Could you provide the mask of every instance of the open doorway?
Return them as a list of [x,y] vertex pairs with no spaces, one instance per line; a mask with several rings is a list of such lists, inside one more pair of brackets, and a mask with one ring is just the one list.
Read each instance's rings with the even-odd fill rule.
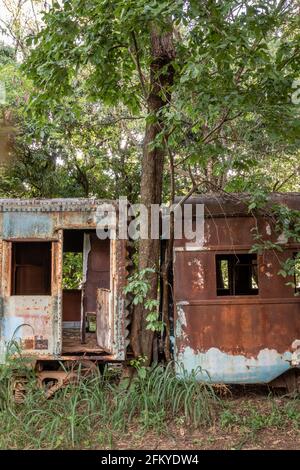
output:
[[100,290],[106,290],[109,294],[110,284],[110,240],[100,240],[97,236],[95,230],[64,230],[63,255],[63,278],[62,282],[63,290],[63,312],[62,335],[62,350],[63,354],[92,353],[106,353],[97,339],[97,298]]

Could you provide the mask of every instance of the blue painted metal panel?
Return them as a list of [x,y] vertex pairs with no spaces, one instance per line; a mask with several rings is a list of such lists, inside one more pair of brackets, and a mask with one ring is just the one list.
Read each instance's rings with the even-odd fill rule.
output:
[[280,354],[276,351],[267,349],[261,350],[257,358],[248,358],[242,355],[231,355],[223,352],[216,348],[212,348],[204,353],[197,353],[188,347],[182,351],[177,353],[177,373],[182,376],[183,369],[187,372],[195,372],[198,380],[213,383],[235,383],[239,384],[262,383],[268,383],[285,372],[290,368],[290,362],[292,355],[288,350],[285,354]]
[[5,238],[42,238],[46,236],[51,237],[53,234],[53,216],[45,214],[25,212],[14,212],[10,213],[8,212],[3,214],[3,230],[2,237]]
[[[6,313],[2,319],[0,326],[1,336],[1,340],[6,346],[13,341],[18,342],[22,350],[33,350],[38,349],[40,353],[48,354],[53,352],[53,319],[55,315],[53,302],[51,296],[11,296],[7,298],[6,309]],[[44,343],[37,348],[35,344],[37,339],[42,339]]]

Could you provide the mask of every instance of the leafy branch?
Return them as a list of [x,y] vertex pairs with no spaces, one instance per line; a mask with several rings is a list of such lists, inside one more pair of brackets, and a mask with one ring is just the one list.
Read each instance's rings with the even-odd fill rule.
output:
[[146,318],[147,322],[147,329],[154,331],[161,331],[163,327],[164,323],[159,320],[159,301],[156,299],[148,299],[147,297],[151,287],[150,281],[147,279],[147,275],[152,274],[156,271],[150,268],[147,268],[135,273],[128,278],[128,282],[124,289],[124,294],[133,294],[133,305],[144,304],[144,308],[149,311],[149,312]]

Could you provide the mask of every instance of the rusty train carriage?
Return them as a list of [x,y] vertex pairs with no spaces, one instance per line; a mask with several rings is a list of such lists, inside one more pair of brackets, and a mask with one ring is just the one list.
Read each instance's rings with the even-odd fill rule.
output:
[[[281,267],[280,263],[300,250],[300,245],[285,241],[281,234],[275,233],[272,221],[264,217],[254,218],[248,213],[246,205],[239,202],[234,198],[206,196],[190,198],[186,203],[193,204],[204,204],[205,214],[203,246],[190,248],[184,239],[177,241],[174,249],[175,343],[175,359],[189,371],[198,369],[198,378],[214,382],[237,383],[268,383],[290,370],[296,371],[300,364],[300,297],[295,295],[295,288],[285,284],[293,279],[285,279],[277,274]],[[284,248],[283,252],[266,251],[260,256],[248,253],[253,244],[253,229],[256,223],[265,240],[277,241]],[[273,202],[284,204],[293,209],[300,210],[300,194],[272,195]]]
[[[277,275],[281,262],[300,250],[300,246],[284,240],[281,234],[275,233],[272,221],[267,218],[250,216],[245,205],[234,198],[206,196],[189,199],[186,204],[205,204],[204,243],[200,246],[190,246],[184,238],[174,243],[173,278],[174,309],[169,312],[174,321],[174,357],[180,374],[182,365],[188,371],[197,370],[199,380],[230,383],[264,383],[272,381],[286,372],[299,370],[300,358],[300,298],[286,282],[291,280]],[[105,201],[80,199],[24,200],[0,200],[1,300],[0,346],[3,353],[11,339],[20,340],[23,354],[39,361],[60,360],[75,360],[82,357],[98,361],[125,361],[128,343],[130,317],[123,291],[130,264],[127,241],[122,240],[100,240],[96,235],[97,207]],[[63,252],[83,253],[83,283],[81,289],[62,289]],[[248,254],[253,242],[252,229],[257,225],[264,239],[276,241],[285,249],[281,252],[266,251],[263,255]],[[300,209],[300,194],[272,195],[272,200],[295,209]],[[55,376],[58,383],[48,391],[49,395],[65,383],[63,372],[42,371],[38,380]],[[86,323],[96,324],[96,331],[89,331]]]
[[[126,278],[126,258],[127,254],[125,242],[117,240],[101,240],[96,236],[97,212],[98,205],[104,202],[114,202],[80,199],[24,200],[2,199],[0,205],[1,294],[1,316],[0,331],[2,358],[9,342],[15,340],[21,343],[22,354],[41,360],[61,360],[74,359],[83,356],[102,361],[124,361],[127,344],[126,313],[123,291]],[[73,290],[63,290],[62,285],[63,255],[64,251],[81,252],[83,257],[83,284],[81,289]],[[96,320],[96,331],[86,331],[86,321]]]

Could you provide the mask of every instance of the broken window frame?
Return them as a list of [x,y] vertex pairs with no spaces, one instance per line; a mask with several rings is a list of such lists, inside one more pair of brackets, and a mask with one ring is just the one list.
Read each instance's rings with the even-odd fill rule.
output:
[[[218,253],[215,255],[216,289],[216,293],[217,297],[221,297],[252,296],[250,297],[259,295],[258,266],[258,259],[256,254],[242,253]],[[249,284],[252,283],[252,277],[254,276],[254,272],[253,268],[256,268],[257,288],[248,288],[246,292],[241,292],[241,289],[238,287],[237,280],[238,279],[237,272],[240,267],[250,267],[249,272],[251,272],[251,275],[248,280]],[[227,261],[228,271],[228,288],[222,287],[218,284],[222,278],[222,274],[221,265],[222,261]],[[244,262],[238,263],[239,257],[246,257],[250,258],[248,262]]]

